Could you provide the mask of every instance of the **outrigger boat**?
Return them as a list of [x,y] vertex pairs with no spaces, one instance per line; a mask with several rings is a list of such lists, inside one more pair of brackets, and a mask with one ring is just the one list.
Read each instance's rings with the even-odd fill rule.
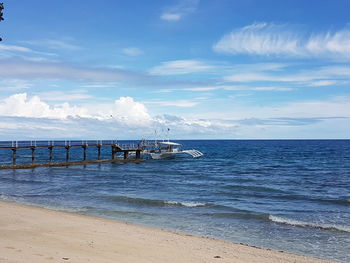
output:
[[157,141],[151,142],[145,141],[143,140],[141,146],[142,144],[143,152],[141,153],[148,155],[153,159],[167,159],[176,157],[178,155],[188,154],[195,158],[199,157],[204,155],[199,151],[194,149],[190,150],[184,150],[180,149],[181,144],[169,141]]

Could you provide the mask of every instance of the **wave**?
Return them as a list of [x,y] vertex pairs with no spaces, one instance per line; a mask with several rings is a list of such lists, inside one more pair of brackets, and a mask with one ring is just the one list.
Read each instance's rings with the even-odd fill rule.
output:
[[25,203],[26,201],[22,196],[16,195],[12,195],[0,194],[0,199],[1,201],[10,202],[21,203]]
[[268,187],[252,185],[244,185],[228,184],[230,185],[226,185],[223,187],[227,189],[242,190],[246,190],[255,192],[259,192],[276,193],[287,193],[284,191],[279,189]]
[[178,206],[191,207],[200,207],[208,205],[206,203],[196,202],[185,202],[169,201],[164,201],[165,204]]
[[135,204],[145,205],[152,206],[174,206],[191,207],[189,208],[198,207],[203,207],[208,205],[207,203],[197,202],[176,201],[166,200],[160,200],[141,198],[136,197],[118,196],[107,196],[106,198],[109,200],[119,202],[125,202]]
[[244,219],[254,219],[266,221],[271,221],[276,223],[283,224],[300,227],[311,228],[336,231],[346,232],[350,233],[350,226],[330,224],[313,223],[309,222],[301,221],[293,219],[285,218],[267,214],[263,213],[255,213],[235,212],[233,213],[210,213],[202,214],[203,216],[207,216],[223,218]]
[[43,184],[48,183],[44,181],[40,181],[31,179],[25,180],[26,179],[10,178],[1,178],[1,182],[2,181],[6,183],[15,183],[19,184],[17,183],[30,184],[32,185],[37,184]]
[[252,219],[267,220],[269,215],[267,214],[261,214],[245,212],[242,209],[242,212],[236,212],[218,213],[206,213],[201,215],[206,216],[208,216],[221,218],[238,219]]
[[350,233],[350,227],[348,226],[330,224],[314,223],[301,221],[293,219],[286,218],[270,215],[269,216],[269,220],[273,221],[272,222],[289,225],[301,227],[310,227],[312,228],[337,231],[348,232]]
[[0,200],[5,201],[13,201],[13,198],[9,196],[2,194],[0,194]]
[[[230,192],[222,191],[217,194],[219,194],[225,196],[242,197],[264,198],[273,199],[297,201],[306,201],[316,203],[327,203],[345,206],[349,206],[350,200],[348,199],[340,198],[342,199],[333,199],[329,198],[327,199],[315,196],[316,197],[313,197],[305,195],[289,194],[283,193],[283,191],[275,190],[277,191],[272,191],[264,193],[260,189],[259,191],[258,186],[255,192],[253,189],[252,191],[244,192]],[[249,190],[248,187],[246,188],[240,187],[241,189],[237,188],[237,190],[242,190],[240,189]],[[235,187],[229,186],[233,189]]]

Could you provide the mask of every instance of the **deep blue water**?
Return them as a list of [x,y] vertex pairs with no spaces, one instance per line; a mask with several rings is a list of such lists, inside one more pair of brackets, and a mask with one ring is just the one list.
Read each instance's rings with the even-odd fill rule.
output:
[[[186,149],[197,149],[206,154],[200,158],[180,158],[169,160],[148,160],[138,164],[113,164],[109,163],[96,165],[42,168],[22,170],[0,170],[0,195],[1,199],[111,218],[141,224],[212,237],[262,247],[342,261],[350,263],[350,140],[337,140],[247,141],[243,140],[213,141],[180,141]],[[17,152],[20,162],[30,162],[31,151],[22,150]],[[0,149],[0,162],[7,163],[11,162],[10,153]],[[71,152],[72,159],[82,159],[82,150],[78,148]],[[63,160],[65,157],[63,149],[54,151],[54,158]],[[47,149],[43,149],[38,152],[40,161],[47,159]],[[96,155],[96,149],[89,148],[88,158],[94,159]],[[103,158],[110,158],[110,148],[104,148]]]

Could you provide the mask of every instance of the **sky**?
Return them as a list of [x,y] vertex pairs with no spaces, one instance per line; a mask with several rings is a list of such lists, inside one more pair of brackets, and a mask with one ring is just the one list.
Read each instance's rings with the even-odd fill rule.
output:
[[156,138],[187,139],[350,139],[350,0],[155,0],[149,1],[135,0],[121,1],[117,0],[83,1],[4,0],[4,21],[0,21],[0,88],[0,140],[49,139],[149,139]]

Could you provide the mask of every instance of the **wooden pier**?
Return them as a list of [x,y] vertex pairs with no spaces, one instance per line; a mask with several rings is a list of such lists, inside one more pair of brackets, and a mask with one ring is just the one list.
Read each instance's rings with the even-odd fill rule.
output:
[[[63,141],[0,141],[0,150],[12,150],[12,164],[8,164],[0,165],[0,169],[21,169],[50,166],[86,165],[87,164],[111,162],[141,162],[141,157],[142,147],[138,144],[128,143],[130,144],[121,144],[113,140],[92,140],[72,141],[67,140]],[[21,164],[17,164],[17,153],[22,149],[31,149],[31,163]],[[36,150],[40,148],[46,148],[48,151],[48,162],[42,163],[36,162]],[[82,160],[76,161],[70,161],[70,150],[74,147],[79,147],[83,149]],[[53,149],[56,148],[65,148],[65,162],[54,162]],[[87,151],[88,147],[93,147],[97,149],[96,159],[92,160],[87,160]],[[111,159],[101,159],[101,147],[110,147]],[[122,159],[117,158],[117,153],[122,153]]]

